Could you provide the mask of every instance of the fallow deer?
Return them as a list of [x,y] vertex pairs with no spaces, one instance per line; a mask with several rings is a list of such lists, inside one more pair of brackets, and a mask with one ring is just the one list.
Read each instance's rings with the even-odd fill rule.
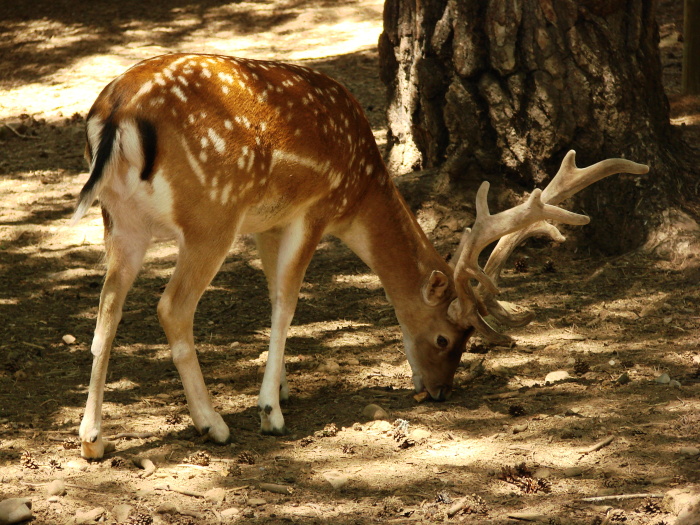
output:
[[[78,221],[98,197],[104,219],[107,268],[92,346],[93,362],[87,404],[79,431],[84,458],[102,458],[101,408],[110,351],[125,300],[152,238],[175,238],[179,249],[175,269],[158,305],[158,314],[180,375],[195,428],[219,444],[229,440],[229,428],[212,405],[195,352],[192,321],[198,301],[223,262],[237,234],[254,234],[269,288],[273,311],[269,351],[258,402],[263,433],[282,434],[286,429],[279,401],[289,396],[283,357],[285,342],[307,265],[324,233],[339,237],[378,275],[397,313],[416,392],[428,392],[436,401],[448,397],[465,344],[474,331],[491,340],[504,340],[483,318],[490,312],[507,326],[528,323],[531,313],[506,309],[496,299],[496,281],[502,264],[518,242],[535,233],[561,237],[549,219],[569,224],[586,224],[589,218],[556,207],[563,199],[599,179],[618,172],[646,174],[648,167],[625,160],[611,159],[582,170],[575,168],[573,151],[566,156],[560,171],[544,192],[536,189],[525,203],[495,215],[488,214],[486,182],[478,192],[476,224],[465,231],[452,268],[434,249],[391,180],[360,105],[342,85],[320,73],[297,65],[211,55],[174,54],[141,61],[109,84],[98,97],[88,114],[86,155],[91,173],[80,194],[73,220]],[[477,264],[482,248],[501,238],[484,271]]]

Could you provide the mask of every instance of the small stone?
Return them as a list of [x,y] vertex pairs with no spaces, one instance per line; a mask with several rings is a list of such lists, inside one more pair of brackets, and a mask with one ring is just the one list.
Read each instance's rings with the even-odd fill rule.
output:
[[335,361],[331,359],[328,359],[318,367],[317,371],[322,373],[335,374],[339,373],[340,369],[340,365]]
[[64,468],[73,469],[83,471],[87,470],[88,466],[84,461],[71,460],[64,464]]
[[[176,504],[170,503],[163,503],[156,509],[156,513],[161,514],[177,514],[180,512],[179,508]],[[122,519],[118,521],[123,521]]]
[[620,375],[616,380],[615,382],[620,385],[625,385],[629,383],[630,383],[631,379],[628,372],[626,371]]
[[580,415],[581,411],[581,407],[570,407],[565,411],[565,415],[568,416],[576,416]]
[[679,452],[683,455],[691,456],[695,456],[700,455],[700,449],[696,447],[692,446],[686,446],[680,448]]
[[68,345],[71,345],[75,343],[77,338],[70,334],[65,334],[62,338],[63,342]]
[[352,366],[356,366],[360,365],[360,361],[356,358],[348,358],[345,362],[346,365]]
[[219,505],[223,503],[224,499],[225,499],[226,493],[225,489],[221,488],[214,488],[204,493],[204,497],[206,501],[211,503],[215,505]]
[[545,479],[551,477],[551,471],[548,469],[541,467],[537,469],[536,469],[532,476],[535,478],[543,478]]
[[88,511],[79,511],[76,513],[75,520],[76,525],[80,525],[96,521],[105,514],[105,509],[102,507],[98,507]]
[[679,381],[675,380],[672,380],[668,383],[671,388],[677,388],[677,389],[681,388],[681,384]]
[[567,468],[562,471],[562,475],[567,478],[576,477],[582,475],[584,471],[584,469],[580,467],[571,467]]
[[32,504],[31,498],[9,498],[0,502],[0,523],[5,524],[13,524],[28,520],[32,518],[32,512],[31,508]]
[[545,384],[549,383],[553,383],[565,380],[570,377],[568,372],[564,370],[554,371],[549,373],[545,378]]
[[262,506],[267,504],[267,500],[260,498],[248,498],[247,502],[249,506]]
[[58,503],[61,501],[61,497],[59,496],[50,496],[47,500],[48,503]]
[[671,381],[670,377],[667,373],[663,373],[655,379],[656,382],[662,384],[667,384]]
[[393,430],[394,426],[390,422],[383,420],[374,421],[367,425],[367,428],[375,432],[385,433]]
[[329,471],[323,474],[324,479],[336,490],[341,490],[344,486],[348,484],[349,478],[340,471]]
[[66,494],[66,489],[65,482],[60,479],[56,479],[48,484],[46,487],[47,493],[51,496],[62,496]]
[[417,443],[423,442],[430,438],[432,434],[429,430],[421,428],[415,428],[409,433],[408,438],[412,440]]
[[230,519],[235,517],[239,515],[241,511],[237,508],[233,507],[231,507],[220,512],[221,516],[226,519]]
[[371,421],[380,420],[385,420],[389,419],[389,415],[383,408],[378,405],[374,404],[370,404],[365,406],[362,412],[362,414],[366,419]]
[[679,515],[686,510],[693,508],[700,503],[700,494],[692,487],[685,487],[687,488],[669,490],[665,495],[663,499],[662,506],[669,512]]
[[127,520],[133,508],[133,507],[127,504],[120,504],[116,505],[112,508],[112,512],[117,522],[121,523]]

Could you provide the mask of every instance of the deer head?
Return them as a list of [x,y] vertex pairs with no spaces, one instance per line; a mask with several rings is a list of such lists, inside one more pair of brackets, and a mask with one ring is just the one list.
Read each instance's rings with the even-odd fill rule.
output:
[[[442,310],[452,326],[436,326],[436,322],[422,321],[425,330],[412,337],[405,337],[407,353],[414,373],[414,385],[417,391],[426,390],[435,401],[445,399],[452,389],[454,375],[466,342],[474,332],[490,342],[498,344],[509,344],[512,338],[499,332],[486,321],[485,317],[490,316],[506,327],[520,327],[529,323],[534,317],[533,311],[500,302],[496,298],[499,293],[497,282],[504,264],[517,246],[530,236],[546,236],[560,243],[565,239],[559,230],[548,220],[571,225],[586,225],[590,218],[557,207],[561,202],[595,182],[615,173],[643,174],[648,172],[648,166],[621,159],[608,159],[581,170],[575,166],[575,151],[570,151],[564,158],[560,170],[544,190],[535,189],[524,203],[497,214],[490,214],[487,201],[489,182],[484,182],[479,189],[476,198],[476,219],[471,228],[466,228],[452,260],[452,280],[443,271],[434,270],[421,288],[424,305]],[[483,249],[499,240],[483,270],[477,261]],[[439,319],[441,314],[432,317]]]

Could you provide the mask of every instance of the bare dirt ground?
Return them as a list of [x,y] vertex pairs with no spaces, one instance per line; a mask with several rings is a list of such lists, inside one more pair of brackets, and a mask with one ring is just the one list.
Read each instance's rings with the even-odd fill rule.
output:
[[[154,308],[175,261],[173,245],[155,246],[127,302],[110,367],[105,398],[105,432],[115,440],[117,450],[96,463],[82,460],[74,447],[89,380],[91,340],[101,283],[101,223],[97,208],[76,228],[66,226],[76,197],[87,176],[83,159],[83,118],[102,86],[140,58],[171,51],[202,51],[291,60],[317,67],[344,82],[361,101],[379,138],[384,134],[384,91],[378,79],[376,38],[381,28],[380,0],[239,2],[121,2],[108,4],[45,0],[4,5],[0,29],[0,123],[0,166],[0,497],[31,497],[36,524],[89,523],[376,523],[510,523],[512,515],[552,523],[673,523],[675,516],[657,497],[585,502],[585,497],[627,494],[661,494],[699,482],[700,380],[698,267],[695,260],[654,261],[635,254],[609,259],[574,252],[572,245],[534,244],[519,253],[527,261],[506,271],[503,287],[506,298],[537,309],[536,322],[512,333],[518,344],[511,349],[473,344],[456,377],[462,384],[447,403],[416,403],[397,323],[376,277],[347,249],[331,239],[321,245],[309,269],[286,350],[292,397],[284,412],[292,434],[278,439],[258,434],[257,393],[264,365],[270,313],[265,284],[251,241],[241,238],[200,304],[195,331],[201,363],[216,405],[233,431],[230,446],[205,443],[194,431]],[[458,229],[473,219],[473,207],[424,191],[431,186],[413,175],[402,183],[427,232],[445,255],[455,247]],[[679,96],[681,17],[678,2],[659,4],[665,77],[676,123],[695,141],[699,118],[697,101]],[[388,411],[389,420],[369,422],[361,412],[372,402]],[[51,496],[47,482],[64,479],[67,493]],[[148,457],[158,468],[149,476],[133,462]],[[546,384],[546,375],[563,370],[569,377]],[[264,483],[288,486],[279,494]],[[120,514],[120,505],[130,506],[129,517]],[[612,437],[596,451],[589,447]]]

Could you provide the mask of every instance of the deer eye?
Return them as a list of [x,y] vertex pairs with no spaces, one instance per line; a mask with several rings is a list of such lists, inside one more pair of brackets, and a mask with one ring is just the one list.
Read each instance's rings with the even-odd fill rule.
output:
[[436,341],[438,346],[442,348],[446,348],[448,346],[449,342],[444,336],[440,335],[439,334]]

